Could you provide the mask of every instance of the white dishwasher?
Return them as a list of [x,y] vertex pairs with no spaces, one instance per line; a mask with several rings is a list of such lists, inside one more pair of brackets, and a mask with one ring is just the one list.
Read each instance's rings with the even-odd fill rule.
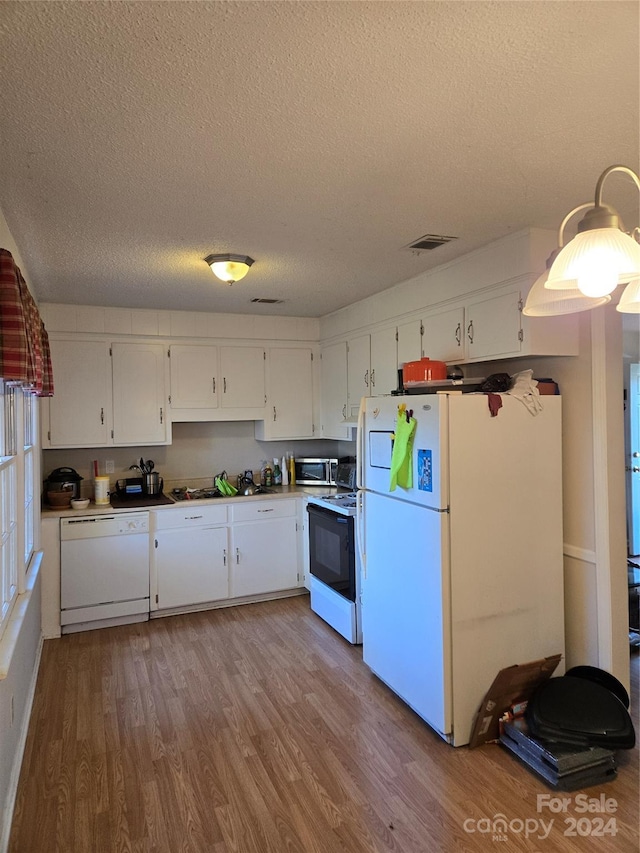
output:
[[61,619],[62,633],[66,633],[147,620],[149,616],[149,512],[133,512],[129,513],[61,518]]

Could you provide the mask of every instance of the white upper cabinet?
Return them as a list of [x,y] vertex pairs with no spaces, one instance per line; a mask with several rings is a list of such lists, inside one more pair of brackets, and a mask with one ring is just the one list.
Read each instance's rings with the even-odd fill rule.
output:
[[361,398],[371,396],[370,375],[371,347],[371,339],[369,334],[349,339],[347,347],[347,363],[348,367],[347,386],[348,391],[347,410],[347,421],[357,421]]
[[50,344],[56,394],[43,405],[43,447],[91,447],[104,446],[110,443],[111,415],[112,410],[111,367],[108,342],[78,339],[55,339],[51,337]]
[[265,388],[265,363],[266,355],[264,347],[221,346],[220,351],[220,376],[222,384],[220,394],[221,406],[227,409],[231,408],[240,409],[257,408],[264,409],[266,401]]
[[167,363],[166,348],[160,343],[112,343],[113,394],[113,443],[117,445],[150,444],[168,443],[167,395]]
[[321,408],[322,434],[324,438],[345,439],[351,438],[351,425],[346,423],[347,409],[347,345],[345,341],[325,346],[321,351]]
[[465,357],[465,315],[464,308],[461,307],[427,315],[422,319],[422,326],[423,332],[421,357],[427,357],[434,360],[447,361],[462,361]]
[[523,336],[521,324],[522,304],[519,288],[498,296],[488,296],[469,301],[466,306],[465,327],[465,346],[468,360],[481,360],[510,355],[518,355],[522,350]]
[[268,349],[266,365],[267,373],[267,402],[264,421],[256,421],[255,436],[261,440],[314,438],[313,396],[313,352],[311,348],[303,347],[273,347]]
[[419,360],[422,355],[422,325],[420,319],[415,319],[408,322],[398,325],[397,330],[398,337],[397,342],[397,365],[400,367],[408,362]]
[[170,401],[172,409],[215,409],[218,405],[218,347],[209,345],[170,345]]
[[398,387],[397,360],[397,339],[396,328],[394,327],[372,332],[370,341],[371,357],[371,364],[369,381],[370,389],[370,396],[388,395]]

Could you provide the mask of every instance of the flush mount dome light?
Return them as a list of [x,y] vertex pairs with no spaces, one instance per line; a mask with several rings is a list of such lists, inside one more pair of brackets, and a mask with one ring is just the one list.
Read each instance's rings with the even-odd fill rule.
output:
[[211,254],[205,258],[205,262],[210,266],[213,273],[221,280],[230,285],[242,279],[246,275],[254,260],[248,256],[228,253],[222,254]]

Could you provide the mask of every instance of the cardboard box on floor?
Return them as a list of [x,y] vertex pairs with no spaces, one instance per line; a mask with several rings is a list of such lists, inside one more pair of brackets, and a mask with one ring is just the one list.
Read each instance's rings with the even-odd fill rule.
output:
[[499,720],[503,713],[515,702],[528,700],[536,688],[550,677],[557,667],[562,657],[561,653],[538,660],[505,668],[498,673],[483,700],[475,719],[469,744],[470,749],[499,738]]

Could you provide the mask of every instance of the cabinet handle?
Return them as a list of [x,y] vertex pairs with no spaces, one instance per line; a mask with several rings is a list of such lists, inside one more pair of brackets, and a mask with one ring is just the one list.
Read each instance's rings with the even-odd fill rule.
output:
[[273,410],[273,421],[275,422],[277,418],[277,415],[276,408],[274,405]]
[[227,389],[227,386],[226,377],[223,377],[223,393],[226,393]]
[[239,548],[236,548],[236,562],[238,565],[240,561]]
[[373,387],[375,387],[375,369],[372,369],[371,372],[370,380],[372,388]]
[[212,377],[212,391],[215,395],[216,389],[216,382],[215,377]]
[[342,413],[343,419],[346,419],[346,402],[343,406],[342,411]]
[[265,513],[274,511],[274,509],[273,508],[269,508],[267,509],[258,509],[258,513]]
[[458,346],[462,345],[461,344],[462,333],[461,329],[461,325],[462,324],[458,323],[455,332],[455,338]]
[[223,549],[223,565],[226,566],[227,564],[227,553],[226,549]]
[[467,336],[471,344],[472,343],[473,343],[474,338],[473,321],[470,321],[468,326],[467,329]]
[[369,370],[366,370],[364,376],[364,381],[365,387],[368,387],[369,385]]
[[163,422],[163,409],[161,406],[160,411],[160,424],[164,423]]
[[192,516],[189,516],[185,517],[185,520],[196,520],[201,519],[204,517],[201,515],[196,515]]
[[101,408],[100,413],[100,420],[101,424],[104,424],[104,408]]

